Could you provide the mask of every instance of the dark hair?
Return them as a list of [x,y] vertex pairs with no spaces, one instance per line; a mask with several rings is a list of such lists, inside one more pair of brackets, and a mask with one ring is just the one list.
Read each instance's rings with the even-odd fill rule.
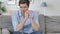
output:
[[30,1],[28,0],[20,0],[19,3],[19,7],[21,3],[22,4],[26,3],[29,8]]

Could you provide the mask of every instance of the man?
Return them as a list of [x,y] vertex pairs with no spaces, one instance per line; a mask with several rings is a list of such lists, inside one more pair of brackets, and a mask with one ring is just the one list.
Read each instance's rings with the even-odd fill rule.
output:
[[32,11],[28,10],[29,6],[29,2],[30,4],[29,0],[20,0],[19,2],[20,10],[19,10],[15,13],[12,15],[12,22],[14,29],[14,34],[41,34],[40,30],[39,32],[40,27],[38,22],[38,18],[36,14],[35,16],[35,13]]

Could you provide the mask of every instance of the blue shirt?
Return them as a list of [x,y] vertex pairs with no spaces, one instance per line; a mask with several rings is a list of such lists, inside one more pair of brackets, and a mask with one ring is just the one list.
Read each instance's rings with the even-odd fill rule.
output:
[[[19,23],[20,25],[21,20],[22,22],[23,17],[20,10],[16,11],[12,16],[12,22],[14,30],[15,32],[16,30],[16,28]],[[31,24],[29,18],[25,21],[27,22],[25,23],[22,30],[20,30],[20,32],[31,33],[33,32],[33,29]],[[31,11],[29,12],[32,14],[32,18],[36,23],[37,24],[39,25],[38,18],[37,14],[35,12]]]

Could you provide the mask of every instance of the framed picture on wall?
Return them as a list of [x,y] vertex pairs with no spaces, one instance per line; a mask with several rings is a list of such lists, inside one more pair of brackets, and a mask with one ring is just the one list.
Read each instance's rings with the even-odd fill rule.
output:
[[7,0],[7,4],[15,4],[16,2],[16,0]]

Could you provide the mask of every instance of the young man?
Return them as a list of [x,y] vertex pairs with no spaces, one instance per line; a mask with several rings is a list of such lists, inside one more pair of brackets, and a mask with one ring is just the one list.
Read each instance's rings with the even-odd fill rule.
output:
[[20,0],[19,2],[20,10],[19,10],[15,13],[12,15],[12,22],[14,29],[14,34],[41,34],[40,30],[39,32],[40,28],[39,23],[38,24],[38,19],[37,15],[34,15],[36,14],[32,11],[28,10],[29,6],[29,2],[30,4],[29,0]]

